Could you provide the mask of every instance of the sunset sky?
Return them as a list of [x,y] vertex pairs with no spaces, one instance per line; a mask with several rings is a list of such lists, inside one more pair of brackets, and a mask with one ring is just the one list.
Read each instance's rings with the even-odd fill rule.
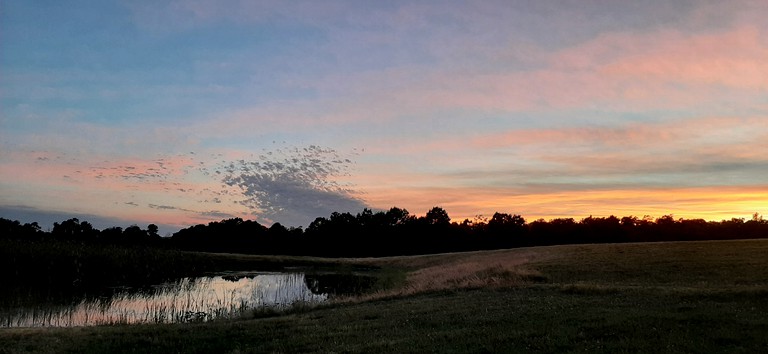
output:
[[523,215],[528,220],[565,217],[649,215],[720,220],[768,212],[768,1],[751,1],[513,1],[206,1],[45,1],[7,0],[0,2],[0,217],[48,225],[75,216],[98,227],[159,224],[163,233],[232,216],[305,227],[314,219],[337,211],[386,210],[395,205],[421,216],[434,205],[443,207],[455,222],[498,211]]

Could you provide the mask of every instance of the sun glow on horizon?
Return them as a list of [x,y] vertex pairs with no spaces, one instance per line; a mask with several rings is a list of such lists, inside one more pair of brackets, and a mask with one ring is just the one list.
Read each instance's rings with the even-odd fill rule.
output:
[[317,217],[326,217],[333,211],[357,213],[366,207],[381,211],[396,206],[420,216],[434,206],[442,206],[455,221],[501,212],[523,215],[527,220],[597,216],[673,216],[717,221],[768,212],[768,101],[768,8],[763,1],[695,2],[573,2],[557,3],[497,0],[430,3],[358,1],[344,4],[344,12],[315,1],[258,3],[235,1],[224,6],[213,0],[179,1],[159,0],[143,6],[119,1],[48,3],[6,0],[0,13],[0,108],[0,217],[83,215],[124,222],[181,226],[237,217],[304,227]]

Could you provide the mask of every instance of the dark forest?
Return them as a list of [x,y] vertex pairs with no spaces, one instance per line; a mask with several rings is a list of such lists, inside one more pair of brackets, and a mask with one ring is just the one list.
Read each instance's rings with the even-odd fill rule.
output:
[[644,242],[701,240],[747,239],[768,237],[768,221],[756,212],[750,220],[738,218],[716,222],[699,219],[676,219],[670,214],[659,218],[627,216],[589,217],[579,220],[568,218],[527,221],[523,216],[497,212],[490,218],[452,222],[446,211],[440,207],[434,207],[424,216],[416,217],[404,209],[394,207],[386,211],[374,212],[368,208],[357,214],[333,212],[329,217],[318,217],[306,228],[286,228],[278,222],[268,227],[255,221],[236,218],[192,226],[181,230],[169,237],[160,237],[156,224],[150,224],[145,229],[135,225],[126,228],[114,227],[98,230],[89,223],[75,218],[55,223],[51,230],[45,231],[36,223],[26,223],[0,218],[0,237],[8,239],[51,240],[97,244],[154,247],[194,251],[240,253],[267,255],[290,255],[336,257],[374,257],[423,254],[565,244]]

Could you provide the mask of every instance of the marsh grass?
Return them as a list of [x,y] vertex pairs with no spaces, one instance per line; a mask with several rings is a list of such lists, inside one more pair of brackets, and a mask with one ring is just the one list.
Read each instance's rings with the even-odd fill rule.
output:
[[0,313],[7,313],[8,309],[33,307],[39,305],[72,307],[85,298],[92,302],[113,295],[117,287],[141,288],[153,284],[159,284],[187,277],[198,277],[229,271],[280,271],[290,268],[294,273],[320,269],[329,270],[339,269],[346,270],[358,267],[333,260],[305,257],[277,256],[260,256],[198,253],[154,248],[88,244],[53,240],[39,241],[1,239],[0,247]]
[[10,308],[2,312],[2,327],[57,327],[103,325],[156,323],[178,323],[205,322],[249,316],[258,311],[283,311],[295,305],[312,304],[326,300],[326,296],[312,293],[305,285],[303,275],[298,274],[265,274],[250,278],[243,278],[236,282],[226,281],[221,277],[205,278],[184,278],[178,281],[153,288],[147,291],[122,291],[108,297],[93,299],[84,299],[68,306],[39,304],[38,306]]
[[[89,244],[52,240],[41,241],[0,239],[0,277],[4,284],[0,297],[0,302],[23,295],[37,301],[39,297],[55,297],[72,293],[81,294],[95,289],[122,286],[141,286],[149,284],[157,284],[185,277],[195,277],[217,272],[242,270],[279,271],[289,266],[298,271],[305,269],[332,268],[343,266],[340,262],[334,260],[306,257],[217,254],[171,250],[158,248]],[[14,296],[6,297],[10,292],[15,292]]]

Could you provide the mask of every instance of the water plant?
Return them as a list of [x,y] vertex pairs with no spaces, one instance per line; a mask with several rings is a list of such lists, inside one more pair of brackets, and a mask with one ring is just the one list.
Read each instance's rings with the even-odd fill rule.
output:
[[241,317],[261,308],[284,309],[298,303],[309,304],[323,301],[328,297],[323,294],[316,294],[306,287],[303,273],[271,273],[253,275],[234,281],[229,281],[220,276],[191,278],[184,278],[153,287],[140,289],[122,289],[111,296],[92,299],[86,299],[67,305],[40,304],[35,306],[5,309],[2,313],[4,327],[57,327],[149,323],[176,323],[207,322],[220,319]]

